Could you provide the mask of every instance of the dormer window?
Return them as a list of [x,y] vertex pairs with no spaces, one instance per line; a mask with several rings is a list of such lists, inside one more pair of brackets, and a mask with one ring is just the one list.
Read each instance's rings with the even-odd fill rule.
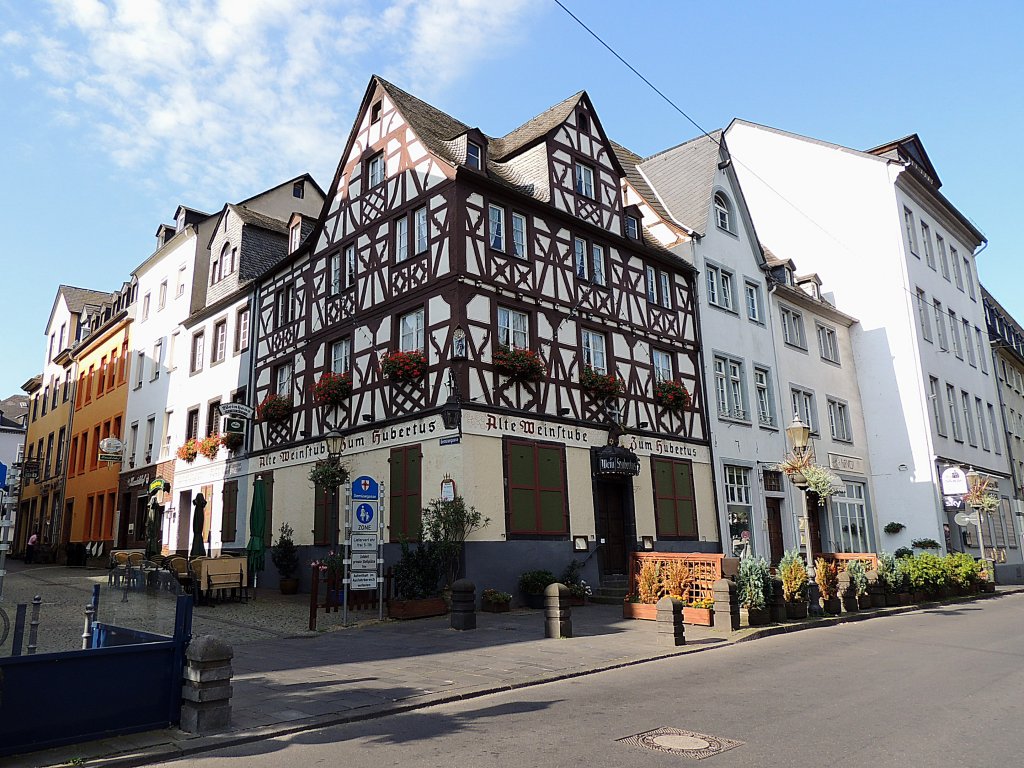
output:
[[732,232],[730,207],[727,198],[722,193],[716,193],[714,197],[714,203],[716,222],[717,227],[725,231]]
[[382,112],[382,101],[376,101],[371,107],[371,123],[375,123],[380,121]]
[[577,123],[578,129],[582,132],[589,132],[589,120],[586,112],[580,111],[577,118]]
[[482,167],[482,147],[478,144],[471,141],[467,141],[466,160],[466,165],[471,168],[479,171]]
[[301,200],[304,196],[304,181],[298,181],[293,184],[293,197]]
[[625,224],[626,236],[637,241],[639,238],[639,222],[635,216],[627,215],[625,217]]
[[296,221],[290,229],[289,234],[289,253],[293,253],[298,249],[301,242],[301,219]]

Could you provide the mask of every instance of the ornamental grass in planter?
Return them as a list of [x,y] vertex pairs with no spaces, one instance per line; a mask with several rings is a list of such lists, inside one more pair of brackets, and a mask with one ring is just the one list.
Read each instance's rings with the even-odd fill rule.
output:
[[179,447],[176,454],[178,459],[182,460],[190,464],[197,458],[199,450],[199,442],[194,438],[189,438],[183,445]]
[[746,609],[749,626],[762,626],[768,624],[770,619],[768,604],[772,591],[770,567],[766,560],[762,557],[747,556],[740,559],[737,581],[737,592],[740,605]]
[[580,374],[580,384],[583,390],[600,399],[605,399],[617,397],[625,391],[624,381],[614,373],[602,374],[589,365],[584,365]]
[[655,403],[675,412],[680,412],[690,407],[691,403],[691,397],[686,387],[682,382],[665,379],[660,379],[655,383],[654,392]]
[[806,618],[808,613],[808,600],[807,593],[809,580],[807,570],[799,550],[792,549],[786,551],[779,562],[778,573],[783,583],[783,593],[786,609],[786,618],[791,619]]
[[838,596],[839,582],[838,564],[819,557],[815,562],[815,580],[819,588],[823,604],[823,608],[826,613],[837,615],[841,612],[841,603]]
[[257,418],[262,421],[271,422],[279,422],[284,421],[290,417],[292,410],[292,404],[289,399],[281,395],[274,393],[269,393],[257,407]]
[[352,387],[352,378],[350,372],[338,373],[326,370],[315,383],[312,387],[314,400],[318,406],[343,406],[351,395]]
[[492,357],[495,367],[499,373],[509,377],[512,381],[524,383],[536,383],[543,379],[545,372],[544,364],[535,351],[500,345],[495,350]]
[[421,350],[403,351],[396,350],[384,355],[381,359],[381,371],[385,377],[397,382],[412,382],[421,379],[425,372],[427,361],[425,354]]

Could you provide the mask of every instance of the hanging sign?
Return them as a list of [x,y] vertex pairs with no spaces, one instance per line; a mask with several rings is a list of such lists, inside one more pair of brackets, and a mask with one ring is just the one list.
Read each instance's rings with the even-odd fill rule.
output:
[[637,455],[631,451],[621,446],[606,446],[596,450],[594,474],[600,476],[611,476],[616,477],[635,476],[640,474],[640,461]]
[[253,408],[247,405],[240,403],[222,403],[219,407],[220,413],[225,416],[232,416],[247,419],[252,419],[255,413]]
[[441,481],[440,498],[443,501],[454,501],[456,494],[456,487],[455,482],[451,477],[446,477]]
[[951,466],[942,471],[941,478],[942,491],[944,495],[949,495],[964,494],[968,493],[968,488],[967,477],[962,468],[958,466]]

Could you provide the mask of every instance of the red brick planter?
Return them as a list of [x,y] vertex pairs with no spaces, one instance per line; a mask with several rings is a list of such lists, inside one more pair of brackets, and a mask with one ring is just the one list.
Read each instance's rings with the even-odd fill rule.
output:
[[389,605],[389,617],[397,619],[412,619],[444,615],[448,612],[448,606],[444,599],[440,597],[415,600],[390,600]]

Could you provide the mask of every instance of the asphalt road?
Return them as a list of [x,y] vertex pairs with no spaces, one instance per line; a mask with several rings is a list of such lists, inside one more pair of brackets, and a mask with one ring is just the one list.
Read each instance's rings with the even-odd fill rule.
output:
[[501,768],[525,766],[678,766],[695,763],[683,756],[625,744],[617,740],[664,726],[745,742],[740,746],[699,761],[710,768],[761,766],[858,767],[1010,766],[1024,764],[1024,595],[1017,594],[973,604],[941,608],[781,636],[450,705],[249,744],[177,762],[208,768],[233,762],[244,766],[329,765]]

